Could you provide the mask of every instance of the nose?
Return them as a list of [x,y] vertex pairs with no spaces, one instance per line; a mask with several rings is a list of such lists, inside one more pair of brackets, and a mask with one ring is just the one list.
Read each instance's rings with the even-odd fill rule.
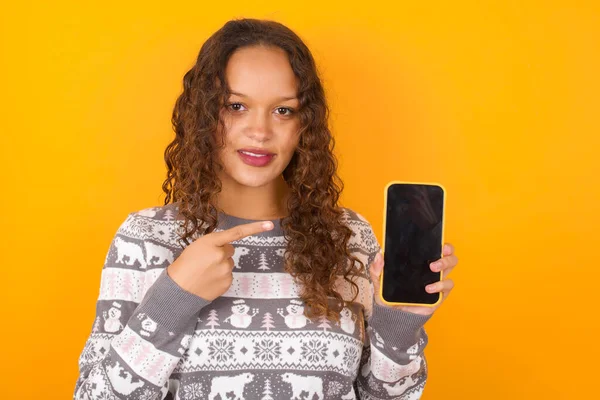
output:
[[272,128],[270,122],[270,113],[261,111],[256,111],[252,116],[248,127],[247,128],[247,136],[252,139],[258,142],[266,142],[272,135]]

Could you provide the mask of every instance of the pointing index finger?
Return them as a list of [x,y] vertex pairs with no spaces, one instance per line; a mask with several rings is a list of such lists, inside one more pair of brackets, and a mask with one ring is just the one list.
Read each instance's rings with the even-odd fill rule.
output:
[[242,239],[242,238],[273,229],[274,226],[272,222],[268,221],[260,221],[236,226],[220,232],[213,233],[213,240],[216,245],[222,246],[231,242]]

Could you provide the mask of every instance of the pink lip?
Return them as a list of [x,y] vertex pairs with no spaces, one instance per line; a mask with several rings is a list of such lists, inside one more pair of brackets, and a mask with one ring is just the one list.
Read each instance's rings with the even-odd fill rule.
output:
[[[241,149],[243,150],[238,150],[238,154],[243,162],[248,165],[256,167],[263,167],[267,165],[272,161],[275,156],[275,154],[269,152],[264,150],[254,149]],[[250,152],[256,154],[261,154],[261,156],[257,157],[242,153],[242,151]]]

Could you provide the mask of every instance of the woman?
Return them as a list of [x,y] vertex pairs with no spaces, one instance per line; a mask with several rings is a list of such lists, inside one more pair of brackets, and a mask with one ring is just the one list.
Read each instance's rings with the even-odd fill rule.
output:
[[[94,328],[79,359],[80,371],[74,399],[379,399],[420,398],[427,377],[423,351],[428,339],[422,327],[435,309],[420,307],[401,308],[385,306],[378,297],[378,278],[383,265],[380,249],[369,223],[357,213],[337,205],[342,186],[337,176],[325,96],[311,53],[297,35],[277,22],[247,19],[228,22],[202,45],[196,64],[184,77],[184,91],[177,101],[173,115],[176,137],[165,151],[168,175],[163,185],[166,205],[130,213],[117,232],[105,260]],[[448,273],[458,262],[447,244],[444,257],[430,268]],[[430,292],[451,292],[452,281],[446,279],[429,287]]]

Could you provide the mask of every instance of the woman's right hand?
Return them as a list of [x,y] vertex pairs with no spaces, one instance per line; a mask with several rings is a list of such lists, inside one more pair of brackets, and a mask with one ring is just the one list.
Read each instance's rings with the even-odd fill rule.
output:
[[224,231],[210,233],[202,236],[187,246],[176,260],[167,267],[167,275],[183,289],[206,300],[211,301],[225,293],[231,285],[233,277],[232,272],[234,265],[233,259],[234,249],[230,242],[242,239],[242,238],[273,229],[273,223],[267,221],[239,225]]

